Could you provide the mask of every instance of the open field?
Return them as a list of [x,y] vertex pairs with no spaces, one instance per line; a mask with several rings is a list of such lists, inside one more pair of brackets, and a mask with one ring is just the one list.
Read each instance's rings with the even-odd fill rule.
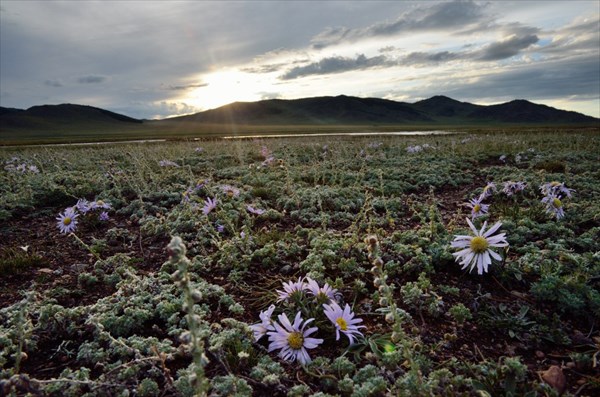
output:
[[[474,128],[461,135],[401,137],[331,137],[188,141],[89,147],[42,147],[0,148],[0,391],[5,395],[92,396],[191,396],[195,393],[219,396],[522,396],[595,396],[600,394],[600,134],[598,129],[504,128],[500,130]],[[472,220],[478,228],[498,222],[509,246],[496,248],[488,272],[463,270],[452,254],[461,250],[451,246],[457,235],[474,235],[467,223],[473,211],[464,204],[481,196],[490,181],[498,188],[481,202],[489,206],[488,213]],[[294,354],[282,355],[273,345],[275,330],[257,340],[249,326],[260,323],[270,305],[275,305],[271,320],[284,324],[280,316],[314,318],[305,329],[317,327],[311,336],[296,329],[283,339]],[[338,290],[331,300],[348,305],[364,327],[353,331],[349,316],[332,320],[322,310],[327,298],[308,289],[294,293],[294,283],[304,276]],[[467,246],[474,252],[487,252],[495,240],[489,235]],[[502,190],[506,181],[525,182],[525,188],[510,195]],[[303,343],[312,362],[295,354],[297,343]],[[559,181],[543,192],[539,186]],[[31,137],[38,144],[47,138]]]

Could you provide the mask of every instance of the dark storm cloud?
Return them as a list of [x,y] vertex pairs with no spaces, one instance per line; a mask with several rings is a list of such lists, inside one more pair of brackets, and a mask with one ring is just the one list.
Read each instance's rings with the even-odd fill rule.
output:
[[462,30],[472,25],[479,24],[486,24],[491,18],[485,13],[486,5],[468,1],[456,1],[452,2],[444,2],[415,8],[405,12],[393,22],[380,22],[365,28],[353,29],[342,27],[332,27],[328,28],[313,38],[312,43],[313,47],[319,49],[346,41],[354,41],[364,38],[393,35],[406,32],[431,31],[441,31],[451,29]]
[[317,62],[312,63],[305,66],[294,67],[280,77],[283,80],[289,80],[310,75],[320,75],[338,73],[342,73],[347,71],[367,69],[385,66],[390,66],[390,63],[386,57],[382,55],[369,58],[362,53],[355,58],[341,57],[330,57],[324,58]]
[[486,61],[499,60],[509,58],[517,54],[521,51],[538,42],[539,40],[538,35],[528,35],[519,37],[515,35],[510,37],[507,39],[499,42],[493,43],[482,49],[480,59]]
[[467,100],[475,100],[479,98],[497,98],[501,100],[508,100],[517,98],[538,99],[561,99],[573,96],[590,99],[598,99],[600,91],[600,65],[596,53],[581,58],[560,60],[549,62],[525,64],[513,69],[491,74],[483,74],[478,78],[465,81],[459,79],[435,78],[425,86],[418,88],[419,93],[425,96],[436,95],[442,92],[451,97]]
[[88,76],[84,76],[77,79],[77,82],[81,84],[97,84],[106,81],[106,77],[102,76],[90,75]]
[[[519,54],[533,44],[539,41],[538,37],[534,35],[528,35],[521,37],[514,35],[506,39],[492,43],[479,49],[469,50],[473,46],[468,45],[464,51],[413,52],[400,56],[395,59],[390,56],[382,55],[369,58],[362,54],[355,58],[343,57],[327,57],[315,62],[291,68],[287,72],[280,76],[280,80],[289,80],[314,75],[322,75],[340,73],[351,71],[385,67],[408,66],[432,66],[457,60],[474,61],[497,61],[510,58]],[[394,48],[389,48],[387,52],[391,52]]]
[[414,52],[410,53],[402,58],[399,62],[399,64],[404,65],[432,65],[455,60],[462,58],[464,54],[453,52],[445,51],[440,52],[429,53],[423,52]]

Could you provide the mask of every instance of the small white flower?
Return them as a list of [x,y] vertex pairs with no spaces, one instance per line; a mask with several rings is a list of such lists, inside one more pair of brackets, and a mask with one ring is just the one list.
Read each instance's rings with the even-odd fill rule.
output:
[[452,254],[458,263],[459,260],[463,270],[470,266],[469,272],[476,267],[480,275],[488,271],[488,267],[492,262],[492,258],[498,261],[502,260],[501,256],[492,249],[509,246],[505,238],[505,233],[492,236],[501,226],[501,222],[497,222],[486,232],[487,221],[485,222],[479,232],[468,218],[466,220],[475,236],[463,235],[457,235],[451,245],[454,248],[463,248],[459,251]]

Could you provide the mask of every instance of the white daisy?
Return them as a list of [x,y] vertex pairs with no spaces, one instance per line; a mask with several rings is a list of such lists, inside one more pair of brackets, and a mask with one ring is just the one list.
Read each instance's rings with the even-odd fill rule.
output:
[[501,256],[490,248],[507,247],[508,243],[505,238],[505,233],[492,236],[501,226],[501,222],[497,222],[486,232],[487,221],[484,223],[480,231],[477,230],[471,221],[467,218],[466,220],[475,236],[463,235],[457,235],[451,245],[454,248],[462,248],[461,250],[453,254],[460,263],[464,269],[470,266],[469,272],[476,267],[480,275],[488,271],[488,266],[492,263],[492,258],[498,261],[502,260]]

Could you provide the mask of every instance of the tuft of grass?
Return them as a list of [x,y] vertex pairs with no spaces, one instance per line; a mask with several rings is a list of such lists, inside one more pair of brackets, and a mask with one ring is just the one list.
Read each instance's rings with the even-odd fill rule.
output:
[[0,275],[3,276],[18,274],[32,268],[40,267],[46,264],[45,260],[34,252],[30,252],[22,249],[19,247],[9,247],[1,250],[0,253]]

